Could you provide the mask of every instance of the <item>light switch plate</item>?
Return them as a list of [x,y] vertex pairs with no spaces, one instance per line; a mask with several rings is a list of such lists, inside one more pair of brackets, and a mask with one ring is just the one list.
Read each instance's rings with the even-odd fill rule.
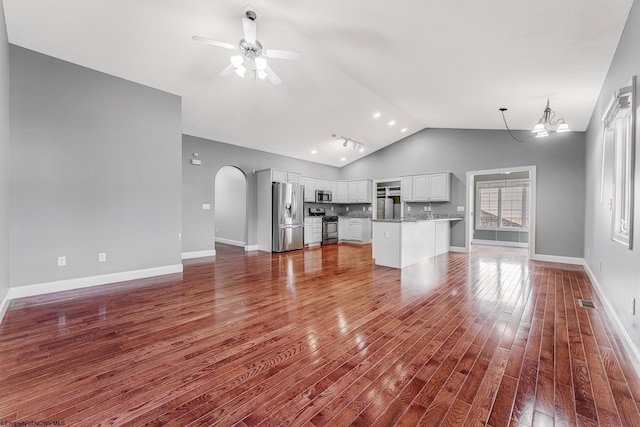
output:
[[465,208],[464,210],[464,206],[457,206],[457,211],[460,212],[464,212]]
[[207,203],[203,203],[202,205],[202,209],[205,210],[211,210],[211,205]]

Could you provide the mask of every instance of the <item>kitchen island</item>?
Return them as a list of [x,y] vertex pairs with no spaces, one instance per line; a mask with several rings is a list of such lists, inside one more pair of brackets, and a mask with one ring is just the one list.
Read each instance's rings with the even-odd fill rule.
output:
[[406,267],[448,252],[450,244],[450,231],[451,221],[460,221],[461,217],[436,217],[432,218],[414,218],[373,220],[373,243],[372,254],[376,265],[398,268]]

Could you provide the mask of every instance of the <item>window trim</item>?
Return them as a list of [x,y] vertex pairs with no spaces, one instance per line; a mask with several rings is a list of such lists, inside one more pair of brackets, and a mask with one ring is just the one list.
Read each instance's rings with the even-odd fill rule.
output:
[[[635,113],[636,106],[635,97],[636,77],[633,76],[629,85],[619,89],[613,95],[606,109],[602,119],[604,126],[603,151],[603,174],[605,169],[604,164],[606,160],[604,155],[607,138],[613,137],[613,158],[608,161],[613,161],[613,180],[612,197],[608,202],[608,206],[611,213],[611,241],[625,245],[629,250],[633,249],[634,186],[635,154]],[[626,230],[622,230],[621,224],[626,224]]]

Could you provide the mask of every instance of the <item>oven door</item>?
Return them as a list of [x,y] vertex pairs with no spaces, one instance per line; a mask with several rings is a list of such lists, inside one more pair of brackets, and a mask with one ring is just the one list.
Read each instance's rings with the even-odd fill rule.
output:
[[324,245],[329,244],[333,244],[338,242],[338,221],[323,221],[323,237],[322,244]]

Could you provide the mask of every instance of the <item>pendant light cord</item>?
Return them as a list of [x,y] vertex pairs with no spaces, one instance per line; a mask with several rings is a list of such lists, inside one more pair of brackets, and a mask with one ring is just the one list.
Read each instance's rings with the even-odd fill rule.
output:
[[506,108],[499,108],[499,111],[501,111],[503,120],[506,128],[509,134],[512,138],[518,142],[523,143],[527,142],[530,138],[523,140],[520,139],[515,136],[512,132],[507,123],[506,118],[504,112],[508,109]]

